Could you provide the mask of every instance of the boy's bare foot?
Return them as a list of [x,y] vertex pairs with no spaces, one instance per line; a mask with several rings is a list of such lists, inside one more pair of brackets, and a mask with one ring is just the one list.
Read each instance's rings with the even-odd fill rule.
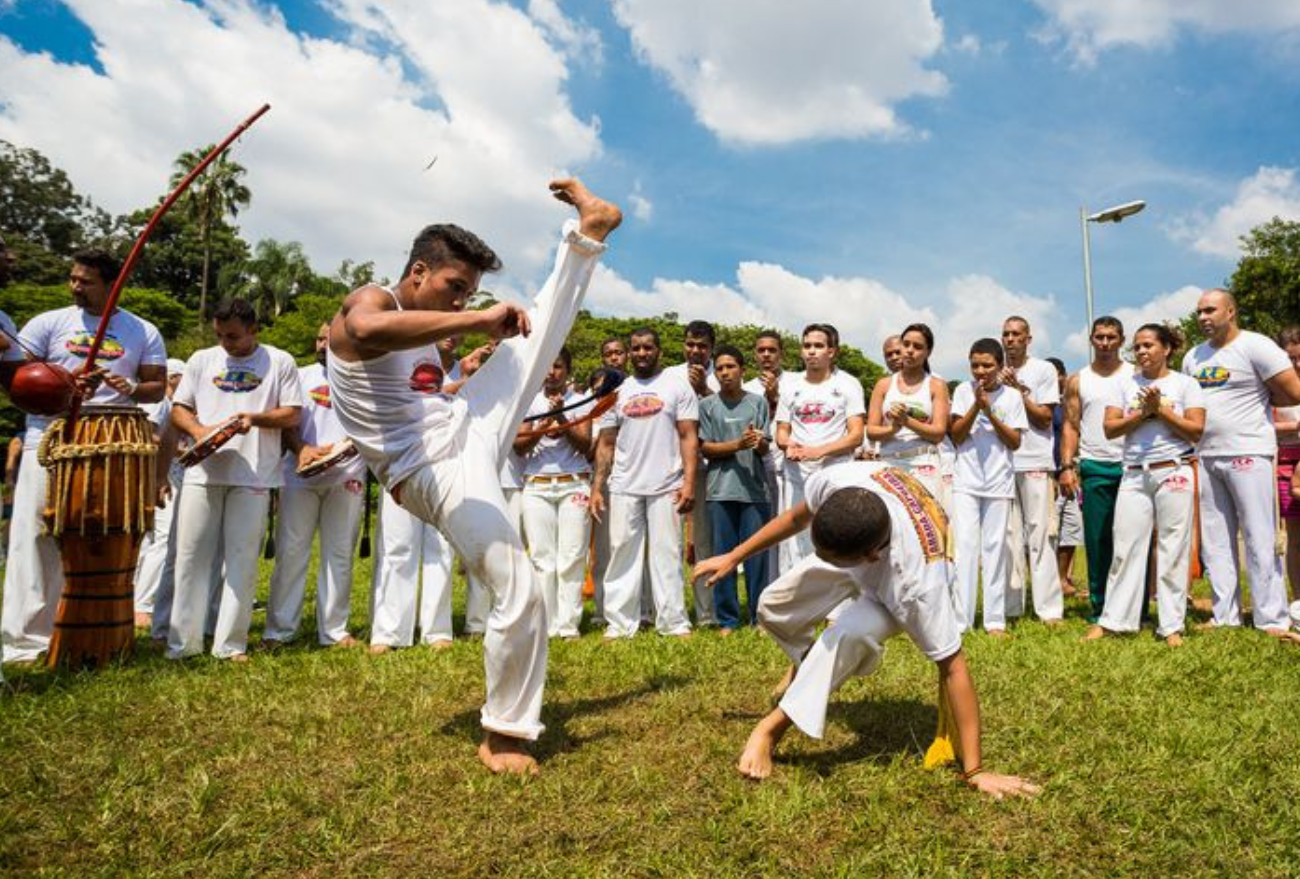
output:
[[374,656],[384,655],[392,650],[391,645],[381,644],[371,644],[368,650],[369,655]]
[[728,627],[720,627],[718,633],[720,637],[728,637],[734,634],[735,629]]
[[139,629],[147,629],[151,627],[152,621],[152,616],[150,613],[137,611],[134,615],[134,626]]
[[988,629],[986,634],[996,639],[1010,639],[1012,636],[1005,629],[999,628],[992,629]]
[[538,774],[539,769],[536,760],[526,751],[523,740],[507,736],[491,731],[486,731],[478,749],[479,760],[494,774],[510,774],[530,776]]
[[688,631],[689,632],[678,633],[672,636],[673,637],[684,640],[692,638],[692,633]]
[[1041,621],[1047,628],[1057,628],[1063,626],[1064,622],[1061,618],[1054,618],[1050,619],[1045,619]]
[[449,639],[436,639],[428,643],[430,648],[435,651],[442,651],[450,649],[453,647],[453,641]]
[[1194,610],[1201,612],[1209,613],[1213,612],[1213,601],[1209,598],[1202,598],[1192,597],[1191,604]]
[[1275,627],[1264,628],[1264,633],[1278,640],[1283,640],[1287,638],[1288,630],[1284,628]]
[[773,766],[773,756],[776,746],[792,723],[786,714],[778,707],[757,724],[748,739],[737,766],[738,770],[744,777],[759,781],[764,780],[771,775]]
[[1183,646],[1184,642],[1182,635],[1179,633],[1172,633],[1164,638],[1165,642],[1169,647],[1179,647]]
[[332,644],[332,648],[337,648],[346,649],[358,647],[362,644],[357,638],[349,634],[338,640]]
[[249,656],[245,653],[237,653],[226,657],[229,662],[239,664],[245,664],[249,662]]
[[1101,639],[1106,635],[1105,630],[1102,626],[1094,624],[1090,626],[1085,635],[1081,637],[1080,642],[1094,641]]
[[787,669],[771,694],[772,703],[779,703],[792,683],[796,673],[796,668],[792,663]]
[[621,211],[617,206],[594,195],[576,178],[551,181],[549,187],[554,197],[574,206],[578,210],[580,223],[580,232],[585,236],[597,241],[604,241],[606,237],[620,225],[622,218]]

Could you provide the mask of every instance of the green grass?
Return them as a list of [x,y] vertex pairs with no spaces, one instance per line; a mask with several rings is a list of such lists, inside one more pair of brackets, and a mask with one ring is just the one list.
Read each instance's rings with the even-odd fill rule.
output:
[[[986,765],[1027,775],[1046,787],[1038,801],[994,803],[962,787],[951,772],[924,772],[919,761],[935,725],[934,669],[907,641],[895,638],[879,674],[847,684],[832,706],[826,739],[787,738],[773,779],[760,786],[739,779],[733,765],[750,727],[769,707],[768,694],[784,665],[771,640],[749,631],[727,639],[705,632],[686,642],[643,635],[626,643],[604,644],[596,633],[552,646],[539,779],[490,777],[474,759],[483,686],[480,644],[464,640],[441,654],[420,647],[384,656],[296,647],[239,666],[204,658],[177,666],[149,653],[97,675],[8,670],[10,693],[0,699],[0,874],[16,876],[572,877],[593,876],[1170,876],[1292,877],[1300,873],[1300,654],[1249,630],[1193,634],[1182,650],[1170,650],[1147,634],[1083,645],[1083,606],[1075,602],[1061,630],[1021,622],[1008,644],[975,633],[967,645],[984,709]],[[364,625],[365,594],[357,589],[355,625]]]

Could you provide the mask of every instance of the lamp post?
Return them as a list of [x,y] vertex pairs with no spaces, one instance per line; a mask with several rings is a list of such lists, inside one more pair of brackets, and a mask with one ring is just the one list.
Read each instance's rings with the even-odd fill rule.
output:
[[1086,339],[1091,332],[1094,316],[1089,223],[1121,222],[1125,218],[1140,212],[1147,206],[1144,200],[1136,200],[1111,207],[1089,215],[1085,207],[1080,207],[1080,219],[1083,243],[1083,254],[1087,317],[1087,326],[1085,332]]

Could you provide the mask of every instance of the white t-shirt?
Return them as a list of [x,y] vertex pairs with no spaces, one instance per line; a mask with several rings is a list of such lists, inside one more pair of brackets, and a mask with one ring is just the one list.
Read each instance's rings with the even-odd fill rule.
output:
[[[837,369],[820,382],[810,382],[805,372],[792,377],[788,387],[783,386],[775,420],[778,424],[787,422],[790,426],[790,441],[805,446],[817,446],[842,438],[848,431],[848,418],[855,416],[864,416],[866,409],[862,386],[855,377]],[[822,459],[819,463],[823,466],[851,459],[853,452],[852,448],[842,454]]]
[[1109,376],[1102,376],[1093,371],[1091,367],[1083,367],[1078,374],[1078,390],[1080,402],[1080,422],[1078,456],[1081,459],[1115,464],[1123,460],[1124,438],[1109,439],[1105,436],[1103,424],[1105,408],[1123,382],[1135,373],[1131,363],[1122,362],[1117,370]]
[[[1127,416],[1141,409],[1140,392],[1153,384],[1160,389],[1162,406],[1171,409],[1174,414],[1182,415],[1189,409],[1205,409],[1204,393],[1198,384],[1186,375],[1172,372],[1160,379],[1152,380],[1137,373],[1119,384],[1107,407],[1119,409]],[[1123,463],[1128,466],[1174,460],[1192,451],[1192,445],[1160,420],[1153,418],[1145,420],[1125,436]]]
[[[345,439],[346,434],[333,409],[331,391],[325,367],[318,362],[299,368],[298,373],[304,396],[303,410],[299,428],[299,435],[304,445],[327,446]],[[365,463],[359,456],[308,479],[297,477],[297,456],[287,451],[283,458],[283,485],[290,487],[316,487],[329,486],[364,480]]]
[[948,521],[939,503],[905,472],[878,462],[851,462],[816,473],[805,485],[805,502],[814,515],[835,492],[845,488],[863,488],[883,499],[889,511],[892,529],[887,557],[847,569],[862,593],[879,602],[892,615],[916,645],[930,660],[939,661],[958,652],[962,639],[951,603],[945,547]]
[[[705,368],[706,372],[705,385],[715,394],[720,392],[721,386],[714,373],[713,363],[709,362]],[[689,372],[689,366],[686,362],[666,367],[662,372],[671,373],[678,375],[690,386]]]
[[[562,435],[541,437],[528,454],[523,457],[523,471],[525,476],[552,476],[583,473],[590,473],[592,469],[590,461],[576,449],[570,440]],[[545,393],[538,393],[527,413],[528,417],[540,415],[550,411],[552,407]],[[591,405],[583,405],[564,414],[571,421],[581,417],[591,410]],[[572,390],[566,390],[562,402],[566,406],[579,398]]]
[[[982,412],[976,417],[966,440],[956,445],[957,455],[955,464],[953,490],[964,494],[994,498],[1013,498],[1015,494],[1015,474],[1012,450],[1002,442],[987,415]],[[1000,385],[990,396],[990,408],[1001,422],[1010,428],[1021,431],[1023,443],[1028,424],[1021,394],[1005,385]],[[952,415],[960,417],[975,406],[973,382],[965,381],[957,387],[952,399]]]
[[619,388],[617,403],[601,417],[600,429],[618,429],[614,461],[608,487],[610,492],[640,496],[655,496],[665,494],[681,487],[684,474],[677,425],[678,421],[698,421],[698,401],[694,391],[681,376],[664,370],[649,380],[630,375]]
[[[90,314],[84,309],[74,305],[35,315],[20,333],[23,343],[36,357],[60,365],[75,375],[82,369],[100,320],[99,316]],[[155,325],[119,308],[112,316],[96,359],[98,365],[117,375],[137,380],[140,366],[165,366],[167,358],[163,341]],[[93,397],[86,402],[91,405],[136,406],[134,401],[112,389],[107,383],[101,383]],[[44,416],[28,415],[24,442],[24,448],[35,448],[52,419]]]
[[1206,422],[1198,451],[1203,456],[1272,456],[1276,449],[1276,436],[1272,425],[1270,395],[1265,381],[1293,368],[1285,351],[1265,336],[1251,331],[1242,331],[1231,343],[1217,349],[1205,341],[1187,354],[1182,365],[1182,371],[1196,380],[1205,393]]
[[0,362],[21,362],[25,360],[25,354],[16,340],[19,335],[16,325],[5,311],[0,310],[0,330],[3,330],[5,340],[8,342],[8,346],[0,355]]
[[[1020,472],[1039,470],[1055,471],[1054,452],[1054,436],[1051,421],[1045,427],[1039,428],[1028,422],[1019,448],[1014,454],[1015,471]],[[1023,365],[1015,370],[1018,380],[1029,389],[1029,397],[1032,402],[1042,405],[1055,405],[1060,403],[1060,391],[1058,374],[1055,368],[1047,361],[1029,356]]]
[[[305,402],[297,367],[289,353],[260,343],[250,356],[234,358],[219,346],[200,350],[190,358],[173,398],[173,404],[191,409],[201,424],[213,428],[239,412],[258,413],[284,406],[303,407]],[[263,488],[277,487],[282,484],[281,430],[255,427],[246,434],[237,435],[201,463],[187,469],[184,483]]]
[[[784,454],[773,440],[769,445],[768,454],[763,458],[765,470],[772,475],[784,466]],[[794,381],[802,374],[783,371],[778,375],[778,407],[780,398],[786,394]],[[766,390],[759,376],[742,383],[742,390],[755,394],[767,401]],[[774,440],[775,434],[775,417],[772,418],[773,424],[772,432]]]

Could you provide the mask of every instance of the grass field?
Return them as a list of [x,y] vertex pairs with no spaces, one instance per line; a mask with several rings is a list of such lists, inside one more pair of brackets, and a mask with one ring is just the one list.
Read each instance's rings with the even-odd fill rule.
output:
[[[769,708],[768,694],[784,665],[771,641],[750,631],[725,640],[707,631],[686,642],[643,635],[627,643],[604,644],[597,633],[552,646],[540,777],[530,781],[489,776],[474,759],[483,686],[480,644],[463,640],[444,653],[418,647],[381,657],[296,646],[242,666],[202,659],[176,666],[144,650],[132,663],[96,675],[8,670],[8,693],[0,699],[0,874],[7,876],[399,877],[770,876],[1300,876],[1300,653],[1249,630],[1194,634],[1176,651],[1144,635],[1081,645],[1083,607],[1075,603],[1063,629],[1022,622],[1005,644],[975,633],[966,644],[984,708],[986,765],[1030,776],[1046,788],[1039,800],[995,803],[963,788],[951,772],[924,772],[919,759],[935,728],[935,671],[906,640],[894,639],[880,673],[841,690],[823,742],[792,734],[781,749],[775,777],[760,786],[740,779],[733,765],[750,726]],[[358,590],[354,623],[364,626],[365,596]]]

